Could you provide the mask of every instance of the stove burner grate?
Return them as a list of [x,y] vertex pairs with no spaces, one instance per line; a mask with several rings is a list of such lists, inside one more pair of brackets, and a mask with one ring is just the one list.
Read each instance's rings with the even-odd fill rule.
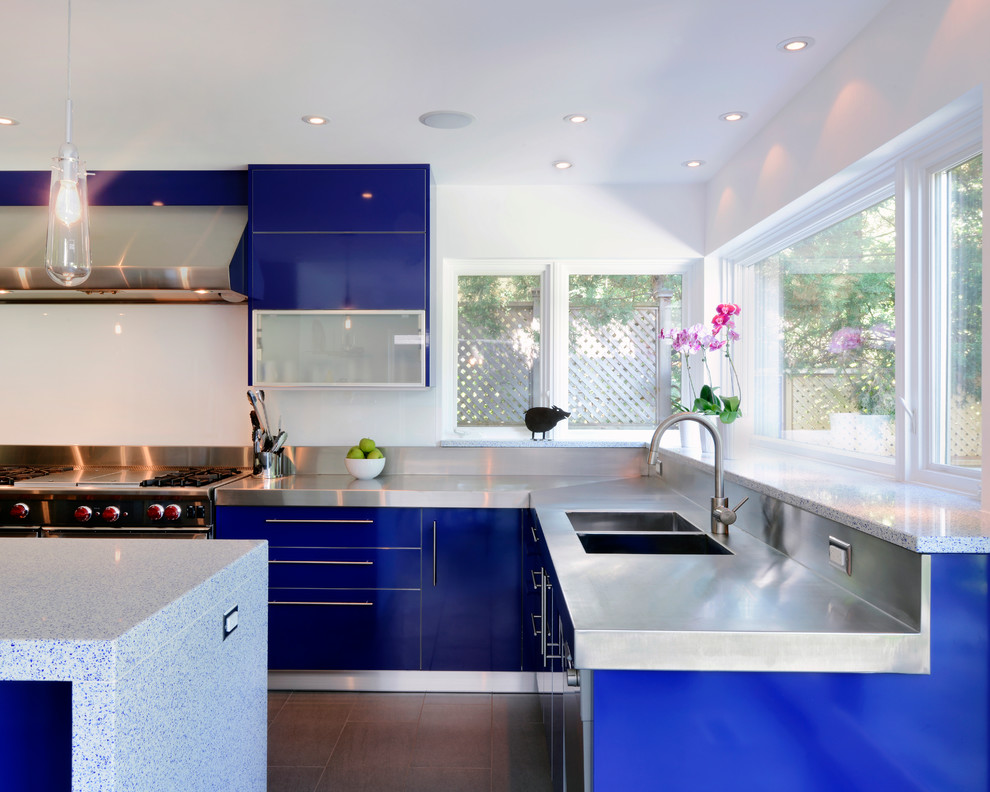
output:
[[199,487],[218,482],[241,473],[237,468],[186,468],[166,472],[152,478],[140,482],[140,487]]
[[45,467],[25,465],[0,465],[0,486],[10,486],[17,482],[50,475],[51,474],[73,470],[72,466],[63,466]]

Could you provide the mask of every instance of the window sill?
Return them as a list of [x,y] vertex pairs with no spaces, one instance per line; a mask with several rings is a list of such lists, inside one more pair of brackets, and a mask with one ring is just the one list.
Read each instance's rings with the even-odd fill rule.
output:
[[605,439],[597,440],[534,440],[527,438],[521,439],[494,440],[490,439],[452,439],[440,441],[439,446],[444,447],[484,447],[507,448],[612,448],[646,448],[646,443],[639,441],[622,441]]
[[[981,512],[978,498],[919,485],[895,481],[886,476],[751,447],[743,457],[724,460],[725,479],[810,512],[919,553],[990,553],[990,513]],[[711,472],[713,468],[713,457],[696,449],[661,448],[661,458],[671,464],[684,464]]]

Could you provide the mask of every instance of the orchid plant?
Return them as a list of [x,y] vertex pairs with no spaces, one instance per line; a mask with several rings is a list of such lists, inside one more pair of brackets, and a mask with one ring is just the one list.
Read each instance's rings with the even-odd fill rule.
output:
[[[719,304],[710,325],[696,324],[689,328],[661,329],[659,337],[672,345],[673,351],[681,353],[684,373],[690,390],[691,406],[686,406],[680,401],[674,404],[675,409],[684,412],[694,412],[717,416],[722,423],[729,424],[741,416],[739,395],[720,396],[715,393],[719,389],[711,384],[712,378],[707,353],[724,350],[731,374],[732,389],[737,395],[741,389],[731,353],[732,343],[740,339],[735,320],[740,313],[740,307],[736,304]],[[701,388],[696,393],[691,368],[691,357],[699,353],[704,371]],[[684,388],[682,380],[682,400]]]

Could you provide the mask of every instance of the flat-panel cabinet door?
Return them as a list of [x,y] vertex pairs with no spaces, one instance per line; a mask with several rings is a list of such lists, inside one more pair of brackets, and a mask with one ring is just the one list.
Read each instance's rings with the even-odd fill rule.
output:
[[366,310],[426,310],[428,306],[427,259],[426,236],[421,233],[363,234],[356,233],[307,234],[253,234],[252,239],[252,272],[251,295],[253,309],[284,309],[313,310],[359,308]]
[[425,232],[428,189],[428,167],[341,167],[308,165],[302,166],[254,167],[250,168],[252,232]]
[[516,509],[428,509],[423,511],[423,598],[424,670],[518,671],[522,668],[521,537],[521,511]]

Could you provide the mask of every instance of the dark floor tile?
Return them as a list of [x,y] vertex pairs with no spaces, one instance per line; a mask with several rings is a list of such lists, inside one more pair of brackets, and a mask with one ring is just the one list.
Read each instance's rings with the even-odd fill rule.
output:
[[350,713],[351,703],[337,701],[329,694],[299,694],[293,693],[280,709],[269,728],[268,739],[268,764],[284,766],[325,766]]
[[462,706],[473,705],[490,705],[492,701],[492,694],[488,693],[443,693],[431,692],[425,694],[425,704],[454,704]]
[[424,693],[364,693],[354,699],[349,718],[349,722],[418,722],[424,701]]
[[441,790],[445,792],[491,792],[491,771],[485,769],[467,768],[433,767],[415,767],[410,769],[406,783],[405,792],[437,792]]
[[493,724],[503,723],[509,726],[527,723],[542,723],[542,710],[539,695],[535,693],[508,693],[493,695]]
[[289,691],[275,691],[268,693],[268,725],[270,726],[272,722],[282,707],[289,697]]
[[504,722],[494,727],[492,755],[492,792],[552,792],[549,760],[543,723],[518,723],[508,726]]
[[324,772],[324,766],[317,767],[268,767],[268,773],[267,792],[314,792],[320,779]]
[[354,765],[346,766],[335,766],[331,763],[327,768],[315,792],[406,792],[406,782],[409,771],[408,767],[394,767],[385,765],[363,766]]
[[328,763],[332,767],[375,766],[408,767],[412,758],[417,731],[417,723],[383,722],[350,722],[345,725]]
[[412,765],[419,767],[466,767],[491,769],[492,728],[490,707],[476,705],[436,704],[425,703],[423,708],[418,731]]

